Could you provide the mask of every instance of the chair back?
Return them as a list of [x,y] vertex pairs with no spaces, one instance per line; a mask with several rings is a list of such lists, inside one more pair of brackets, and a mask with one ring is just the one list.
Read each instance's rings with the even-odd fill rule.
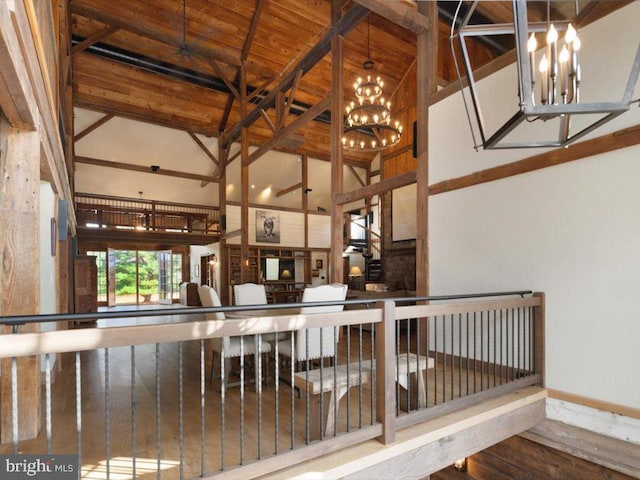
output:
[[[219,298],[216,291],[208,285],[202,285],[198,287],[198,292],[201,302],[204,307],[218,307],[222,306]],[[224,312],[216,312],[214,317],[218,320],[224,320],[225,316]],[[212,314],[207,314],[208,319]]]
[[234,285],[234,301],[235,305],[258,305],[267,304],[267,300],[265,286],[261,284],[249,283]]
[[[305,329],[297,332],[296,339],[296,357],[298,360],[311,359],[315,359],[323,357],[332,357],[336,355],[335,348],[336,339],[334,326],[329,327]],[[302,302],[343,301],[346,299],[347,289],[347,285],[341,284],[333,284],[307,288],[303,292]],[[328,306],[303,307],[300,314],[322,313],[341,312],[343,309],[343,305],[332,305]],[[308,351],[307,348],[307,331],[308,333]]]

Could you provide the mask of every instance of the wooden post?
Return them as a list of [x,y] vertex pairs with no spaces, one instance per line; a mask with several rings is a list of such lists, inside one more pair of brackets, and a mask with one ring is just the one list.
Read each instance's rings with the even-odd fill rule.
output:
[[[40,204],[40,147],[39,132],[20,130],[10,126],[7,119],[0,113],[0,292],[0,315],[6,316],[13,315],[36,314],[40,312],[39,226]],[[39,356],[18,358],[18,424],[20,440],[35,438],[40,430],[40,367]],[[12,442],[12,405],[11,360],[7,359],[1,362],[2,374],[0,380],[0,443]],[[19,328],[20,333],[39,331],[38,325],[26,325]],[[2,334],[12,335],[10,327],[3,327]]]
[[[248,272],[247,260],[248,262],[249,242],[248,226],[249,218],[249,202],[248,198],[249,190],[249,166],[244,164],[249,155],[249,135],[247,126],[241,129],[241,229],[241,283],[247,282]],[[247,113],[247,93],[246,70],[243,62],[240,71],[240,110],[241,118],[245,117]]]
[[[332,197],[331,216],[331,250],[329,262],[330,266],[329,282],[343,282],[343,260],[342,256],[343,246],[343,206],[334,201],[337,195],[343,192],[343,155],[341,141],[343,130],[342,120],[343,116],[343,36],[335,35],[332,40],[331,48],[332,85],[331,114],[331,193]],[[332,0],[332,25],[335,26],[339,21],[341,14],[341,2],[337,0]]]
[[[418,213],[416,220],[416,296],[429,296],[429,253],[428,232],[429,209],[428,186],[429,181],[428,174],[429,157],[428,152],[428,100],[431,93],[436,90],[437,50],[438,15],[436,2],[418,2],[418,11],[430,19],[429,31],[417,35],[417,97],[416,104],[417,126],[416,209]],[[424,345],[428,352],[427,338],[428,324],[427,318],[419,319],[420,325],[420,331],[419,346]]]
[[534,372],[540,374],[541,382],[540,380],[541,387],[545,385],[545,292],[537,292],[532,296],[540,298],[541,304],[539,307],[534,307],[533,313],[534,319]]
[[228,269],[229,267],[225,236],[226,232],[226,218],[227,213],[226,208],[226,170],[229,154],[230,145],[223,149],[219,138],[218,143],[219,175],[219,180],[218,184],[219,192],[219,211],[220,221],[219,225],[220,237],[220,259],[219,257],[220,278],[219,293],[222,305],[229,305],[229,280]]
[[382,435],[377,439],[384,444],[394,443],[395,439],[396,400],[395,387],[396,358],[395,353],[395,303],[391,301],[377,303],[377,308],[381,308],[383,321],[375,324],[375,351],[376,373],[375,378],[376,420],[382,423]]

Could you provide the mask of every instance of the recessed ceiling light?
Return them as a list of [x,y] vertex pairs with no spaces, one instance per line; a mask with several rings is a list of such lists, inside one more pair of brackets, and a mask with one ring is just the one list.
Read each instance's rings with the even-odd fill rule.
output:
[[252,189],[255,189],[255,185],[253,183],[251,186]]

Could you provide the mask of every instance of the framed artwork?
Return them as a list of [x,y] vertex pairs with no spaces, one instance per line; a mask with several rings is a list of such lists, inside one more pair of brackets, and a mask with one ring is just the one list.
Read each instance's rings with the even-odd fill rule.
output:
[[198,264],[194,264],[193,269],[193,277],[195,278],[199,278],[200,276],[200,268]]
[[416,239],[416,185],[413,184],[392,190],[392,241],[398,241]]
[[280,244],[280,215],[278,212],[274,212],[263,210],[256,210],[256,242],[267,243],[273,243]]
[[321,259],[317,259],[316,262],[316,269],[322,269],[323,267],[323,260]]
[[312,277],[318,277],[320,276],[319,271],[318,269],[312,269]]

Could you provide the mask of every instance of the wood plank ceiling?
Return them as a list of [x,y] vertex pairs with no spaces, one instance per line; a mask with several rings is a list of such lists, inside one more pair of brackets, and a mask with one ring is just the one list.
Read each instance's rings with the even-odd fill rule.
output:
[[[239,103],[230,92],[239,85],[240,66],[244,64],[249,91],[255,89],[256,99],[272,90],[329,31],[331,2],[327,0],[150,0],[135,2],[116,0],[70,0],[71,24],[73,39],[73,82],[75,106],[159,124],[191,132],[217,136],[232,129],[240,120]],[[344,99],[351,99],[352,80],[360,74],[369,49],[377,71],[385,79],[385,95],[391,96],[415,60],[416,46],[414,34],[372,13],[344,37]],[[291,112],[300,114],[326,97],[331,91],[330,55],[326,55],[299,80]],[[330,152],[329,115],[325,113],[299,130],[305,141],[294,152],[328,160]],[[270,109],[249,129],[251,145],[260,145],[274,136],[269,123],[276,123],[274,109]],[[510,17],[510,4],[506,2],[481,2],[480,11],[491,22],[508,22]],[[451,2],[439,2],[441,27],[439,32],[441,45],[446,44],[450,26]],[[447,49],[440,47],[439,74],[443,85],[455,79]],[[505,46],[483,44],[478,47],[477,67],[504,52]],[[531,19],[543,19],[547,13],[545,3],[533,4]],[[344,159],[354,165],[364,165],[372,159],[370,155],[350,155]],[[355,7],[353,2],[344,1],[343,12]],[[369,45],[367,39],[368,24],[370,29]]]

